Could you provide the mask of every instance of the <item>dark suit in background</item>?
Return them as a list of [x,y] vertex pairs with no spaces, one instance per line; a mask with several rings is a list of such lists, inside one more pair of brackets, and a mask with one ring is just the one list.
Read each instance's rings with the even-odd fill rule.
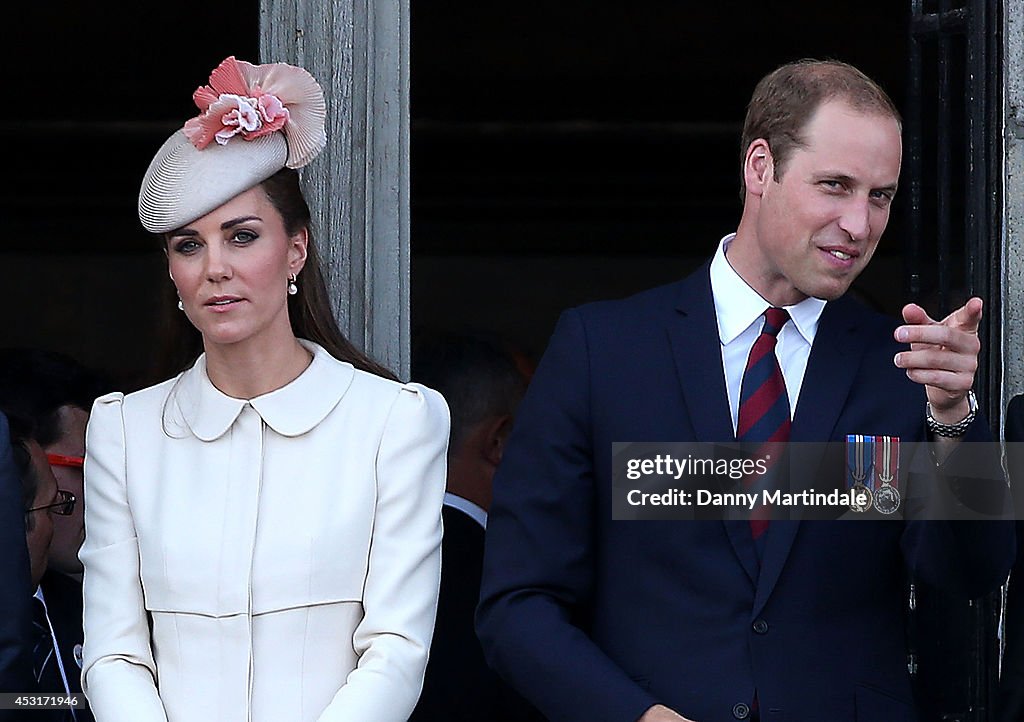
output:
[[[31,591],[28,556],[25,539],[24,506],[22,499],[22,487],[12,456],[7,418],[0,412],[0,692],[27,692],[33,688],[29,644],[29,631],[31,627]],[[13,718],[13,713],[0,711],[0,719]]]
[[443,510],[442,575],[435,631],[422,695],[410,722],[520,722],[543,719],[501,680],[487,665],[473,626],[474,613],[479,596],[484,546],[484,530],[478,522],[458,509],[446,505]]
[[[47,614],[53,630],[68,686],[69,691],[73,693],[81,693],[81,647],[84,637],[82,628],[83,600],[81,582],[59,572],[47,571],[40,584],[45,600]],[[77,722],[93,722],[93,716],[86,706],[75,710],[73,719]],[[64,720],[72,720],[72,715],[65,714]]]
[[413,347],[413,378],[441,392],[450,406],[451,426],[443,517],[442,562],[439,603],[424,685],[411,722],[465,722],[483,720],[495,722],[527,722],[541,718],[488,667],[474,629],[474,616],[480,590],[487,509],[491,501],[494,470],[499,463],[514,415],[528,380],[511,349],[501,340],[471,332],[420,335]]

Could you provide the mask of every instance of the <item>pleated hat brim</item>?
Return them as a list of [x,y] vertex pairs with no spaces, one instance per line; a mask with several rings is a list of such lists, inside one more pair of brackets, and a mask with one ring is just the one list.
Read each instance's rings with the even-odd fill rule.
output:
[[219,207],[236,196],[254,187],[285,167],[288,156],[288,144],[282,133],[275,132],[249,140],[234,138],[225,145],[212,144],[199,151],[180,129],[169,137],[157,153],[146,172],[139,195],[138,210],[143,227],[151,233],[165,233],[185,226]]

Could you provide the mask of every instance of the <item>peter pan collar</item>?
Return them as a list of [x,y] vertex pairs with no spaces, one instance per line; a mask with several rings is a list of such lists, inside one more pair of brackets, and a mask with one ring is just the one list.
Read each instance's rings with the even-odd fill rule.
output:
[[184,373],[174,392],[174,401],[189,428],[195,436],[204,441],[211,441],[220,437],[230,428],[246,405],[251,405],[267,425],[280,435],[288,437],[304,434],[321,422],[339,402],[349,388],[355,373],[352,365],[337,360],[317,344],[301,339],[300,343],[314,355],[311,363],[298,377],[288,384],[269,393],[250,399],[239,399],[226,395],[214,386],[207,375],[205,354],[201,355],[193,366]]

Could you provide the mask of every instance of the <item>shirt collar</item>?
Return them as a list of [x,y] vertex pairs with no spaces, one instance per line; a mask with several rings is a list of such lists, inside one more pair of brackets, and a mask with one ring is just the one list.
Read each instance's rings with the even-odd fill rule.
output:
[[[728,261],[725,254],[736,234],[732,233],[722,239],[710,265],[710,278],[720,339],[723,345],[729,344],[754,323],[770,305],[735,270]],[[813,344],[820,318],[826,304],[825,300],[809,297],[796,304],[784,307],[789,313],[795,327],[808,344]]]
[[283,436],[297,436],[308,432],[324,419],[338,403],[347,391],[354,376],[354,368],[349,364],[337,360],[317,344],[300,339],[300,343],[313,354],[312,362],[298,377],[285,386],[263,395],[250,399],[240,399],[228,396],[214,386],[207,375],[205,354],[201,355],[192,368],[184,373],[174,392],[174,402],[185,422],[194,435],[204,441],[212,441],[223,435],[232,425],[245,406],[249,404],[274,431]]
[[486,529],[487,523],[487,513],[483,508],[471,501],[450,492],[445,492],[443,502],[444,505],[454,508],[464,513]]

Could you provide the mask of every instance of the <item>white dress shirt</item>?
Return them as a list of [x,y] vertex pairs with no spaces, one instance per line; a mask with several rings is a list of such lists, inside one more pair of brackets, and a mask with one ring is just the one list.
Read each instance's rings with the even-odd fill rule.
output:
[[[710,279],[722,352],[723,366],[734,433],[737,425],[742,378],[750,352],[764,324],[763,313],[772,305],[762,297],[736,272],[727,259],[726,254],[735,234],[730,234],[723,238],[710,265]],[[785,308],[791,318],[779,332],[776,352],[786,385],[789,399],[791,416],[795,411],[811,348],[826,301],[815,298],[809,298]]]
[[456,509],[462,512],[478,523],[482,527],[486,530],[487,522],[487,512],[481,507],[473,502],[452,493],[446,491],[443,500],[443,504]]
[[[65,694],[70,695],[71,693],[66,671],[63,663],[63,659],[60,653],[60,648],[50,615],[43,591],[38,585],[33,596],[41,603],[46,616],[47,624],[53,648],[50,653],[56,664],[62,681]],[[70,710],[72,719],[78,719],[74,709]],[[51,690],[52,693],[57,690]]]

